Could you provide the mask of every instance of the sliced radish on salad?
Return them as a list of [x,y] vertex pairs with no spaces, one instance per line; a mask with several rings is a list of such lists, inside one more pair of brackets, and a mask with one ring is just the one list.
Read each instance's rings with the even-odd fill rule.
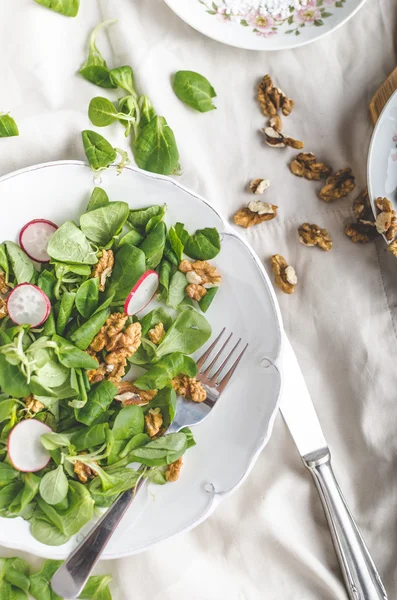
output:
[[23,472],[34,472],[45,468],[51,459],[51,454],[42,446],[40,437],[44,434],[51,433],[52,429],[47,425],[35,419],[28,419],[20,422],[12,429],[8,438],[7,449],[9,458],[14,468]]
[[19,236],[19,242],[21,247],[30,258],[36,262],[45,263],[50,262],[50,257],[47,252],[48,241],[58,228],[54,223],[45,219],[36,219],[27,223],[22,229]]
[[23,283],[16,286],[11,292],[8,297],[7,304],[7,310],[10,317],[17,325],[29,324],[33,327],[39,327],[48,317],[51,310],[51,304],[49,299],[43,291],[35,285],[28,283]]
[[124,312],[130,316],[135,315],[146,307],[152,299],[156,292],[159,284],[159,277],[155,270],[148,270],[139,279],[132,289],[126,300],[124,307]]

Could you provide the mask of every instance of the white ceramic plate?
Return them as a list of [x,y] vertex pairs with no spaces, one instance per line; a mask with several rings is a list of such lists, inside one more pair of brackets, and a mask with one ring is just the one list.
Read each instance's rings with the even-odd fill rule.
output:
[[[281,349],[281,318],[272,287],[259,260],[242,239],[236,236],[218,213],[204,200],[168,178],[143,172],[133,168],[126,168],[120,177],[112,168],[102,175],[102,185],[112,199],[125,200],[134,208],[165,203],[168,207],[166,221],[171,224],[182,220],[190,231],[203,227],[217,227],[223,239],[221,252],[215,260],[224,280],[215,300],[207,314],[215,335],[224,325],[249,343],[249,348],[239,368],[210,417],[195,429],[196,446],[188,452],[179,482],[163,486],[150,486],[148,493],[138,495],[104,554],[103,558],[112,559],[137,553],[175,534],[196,526],[210,514],[224,496],[230,493],[242,482],[269,438],[276,413],[280,387],[280,378],[277,365]],[[0,196],[6,208],[7,219],[3,219],[0,226],[0,239],[15,239],[23,224],[34,218],[46,218],[60,224],[69,218],[77,220],[85,208],[94,184],[91,168],[75,160],[34,166],[0,178]],[[31,537],[29,524],[21,519],[0,518],[0,545],[55,559],[65,558],[88,529],[89,525],[70,542],[60,547],[47,547]]]
[[368,156],[368,190],[374,212],[376,214],[374,203],[378,197],[386,197],[392,202],[394,210],[397,210],[397,91],[391,97],[381,113],[373,133]]
[[308,0],[307,5],[299,10],[293,10],[288,17],[282,18],[267,17],[255,10],[247,11],[241,11],[232,15],[226,13],[225,0],[165,0],[169,7],[184,21],[200,32],[211,38],[229,45],[241,48],[266,51],[288,49],[308,44],[330,33],[348,21],[363,5],[366,0]]

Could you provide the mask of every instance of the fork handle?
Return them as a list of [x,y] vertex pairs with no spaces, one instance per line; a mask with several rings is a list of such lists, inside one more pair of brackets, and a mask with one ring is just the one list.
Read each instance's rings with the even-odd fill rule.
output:
[[303,457],[304,464],[310,471],[313,477],[323,505],[344,578],[350,600],[387,600],[387,594],[370,554],[344,499],[332,469],[330,453],[327,447],[316,452],[311,453]]
[[134,489],[128,490],[121,494],[121,495],[94,526],[83,540],[56,572],[53,577],[51,583],[53,590],[62,597],[73,599],[78,597],[82,591],[90,575],[101,555],[123,516],[140,489],[145,483],[147,479],[141,478]]

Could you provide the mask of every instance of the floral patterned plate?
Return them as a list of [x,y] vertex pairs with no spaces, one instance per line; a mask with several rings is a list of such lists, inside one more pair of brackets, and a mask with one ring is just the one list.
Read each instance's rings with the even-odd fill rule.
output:
[[[197,30],[211,38],[229,45],[247,49],[271,51],[292,48],[310,43],[320,38],[334,30],[349,20],[364,4],[365,0],[306,0],[305,6],[299,9],[289,9],[289,15],[285,16],[280,15],[271,17],[258,10],[241,9],[232,14],[228,13],[227,0],[164,0],[168,5],[180,18]],[[248,0],[245,4],[250,5]]]
[[374,202],[379,197],[387,197],[393,204],[393,208],[397,211],[397,90],[391,97],[385,106],[378,120],[374,130],[369,151],[368,160],[368,187],[370,199],[375,213]]

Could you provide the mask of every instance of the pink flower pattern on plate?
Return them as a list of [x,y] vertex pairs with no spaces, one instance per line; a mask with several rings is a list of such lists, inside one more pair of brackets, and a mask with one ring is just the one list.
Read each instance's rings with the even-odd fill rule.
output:
[[266,10],[256,9],[246,10],[231,14],[224,0],[198,0],[205,8],[208,14],[214,16],[219,20],[225,23],[233,22],[250,29],[256,36],[269,37],[282,33],[300,36],[302,28],[311,27],[321,27],[325,25],[325,20],[335,14],[329,10],[336,10],[345,6],[346,0],[307,0],[304,6],[298,9],[291,9],[289,16],[273,15],[266,14]]

